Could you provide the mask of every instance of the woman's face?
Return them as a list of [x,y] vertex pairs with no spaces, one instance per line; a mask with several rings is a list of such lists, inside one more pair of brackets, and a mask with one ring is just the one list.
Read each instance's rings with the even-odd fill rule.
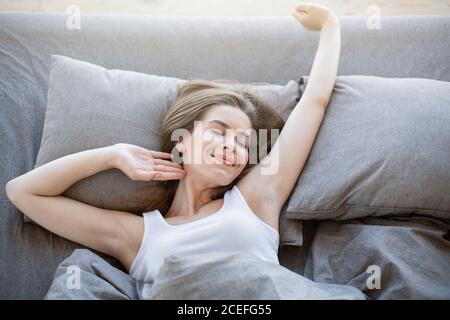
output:
[[202,177],[216,186],[227,185],[233,182],[236,177],[238,177],[247,164],[249,156],[250,141],[252,125],[250,120],[244,112],[236,107],[224,105],[218,105],[210,108],[205,114],[202,120],[195,122],[193,133],[188,135],[183,139],[181,151],[183,154],[183,165],[186,175]]

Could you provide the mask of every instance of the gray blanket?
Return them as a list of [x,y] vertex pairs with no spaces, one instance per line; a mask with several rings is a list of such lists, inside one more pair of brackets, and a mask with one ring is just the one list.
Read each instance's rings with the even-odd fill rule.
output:
[[282,247],[280,253],[280,263],[314,281],[354,286],[373,299],[450,299],[450,244],[448,231],[449,223],[442,220],[416,216],[402,218],[372,218],[344,221],[318,221],[304,224],[304,242],[310,245],[301,249]]
[[87,249],[79,249],[61,263],[56,272],[55,277],[45,299],[143,299],[158,300],[162,299],[213,300],[235,300],[247,299],[252,300],[271,299],[362,299],[366,298],[360,291],[350,286],[316,283],[282,266],[264,261],[253,255],[242,252],[216,252],[199,254],[187,257],[180,257],[173,255],[166,257],[154,282],[150,283],[137,282],[126,274],[110,265],[104,260]]
[[[422,217],[410,217],[402,219],[371,218],[347,221],[318,221],[304,224],[305,247],[287,246],[280,247],[279,255],[281,266],[270,264],[245,255],[210,254],[192,258],[171,256],[167,257],[154,283],[137,283],[126,274],[88,250],[77,250],[58,267],[52,284],[47,294],[46,299],[198,299],[214,297],[218,299],[331,299],[360,298],[364,295],[371,299],[450,299],[450,274],[447,269],[450,264],[450,243],[448,235],[449,222]],[[76,283],[72,277],[77,269],[72,266],[79,266],[80,289],[72,289]]]
[[53,281],[44,299],[49,300],[74,299],[81,300],[93,300],[97,299],[108,300],[123,300],[138,299],[138,294],[136,290],[136,283],[128,274],[114,267],[105,260],[88,249],[77,249],[57,267]]

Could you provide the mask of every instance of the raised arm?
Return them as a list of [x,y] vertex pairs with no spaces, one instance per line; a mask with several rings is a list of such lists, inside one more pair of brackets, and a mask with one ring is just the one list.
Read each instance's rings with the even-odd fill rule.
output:
[[341,44],[340,43],[340,26],[337,16],[323,6],[317,5],[301,4],[292,13],[297,20],[305,27],[311,30],[316,31],[321,30],[319,43],[310,74],[306,88],[302,96],[302,105],[306,105],[313,103],[325,108],[328,104],[336,79],[339,62]]
[[[322,122],[336,80],[340,51],[340,25],[336,16],[328,9],[322,6],[313,4],[299,4],[292,15],[306,28],[315,31],[321,30],[319,43],[306,88],[299,102],[289,116],[277,140],[273,146],[270,153],[241,180],[237,184],[250,206],[257,215],[267,223],[277,228],[281,209],[288,198],[305,164]],[[273,174],[268,174],[263,172],[270,172],[269,167],[275,169]]]

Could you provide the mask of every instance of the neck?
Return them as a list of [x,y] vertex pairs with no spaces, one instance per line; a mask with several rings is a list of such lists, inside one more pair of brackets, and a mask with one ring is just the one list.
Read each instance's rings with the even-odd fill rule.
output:
[[189,217],[194,216],[203,206],[211,201],[214,194],[214,187],[203,181],[193,181],[190,177],[186,176],[184,179],[180,180],[171,205],[164,218],[176,217],[178,216]]

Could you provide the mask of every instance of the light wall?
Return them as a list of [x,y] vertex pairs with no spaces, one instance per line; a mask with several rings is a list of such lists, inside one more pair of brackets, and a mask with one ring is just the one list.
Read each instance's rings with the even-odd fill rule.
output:
[[[289,15],[294,4],[300,1],[286,0],[125,0],[0,0],[0,11],[60,11],[64,12],[72,5],[78,6],[81,12],[106,13],[145,14],[168,15],[183,15],[234,16],[280,16]],[[330,8],[339,15],[364,15],[373,14],[373,10],[379,10],[381,15],[415,15],[450,14],[450,0],[318,0],[310,0],[305,2],[319,3]]]

